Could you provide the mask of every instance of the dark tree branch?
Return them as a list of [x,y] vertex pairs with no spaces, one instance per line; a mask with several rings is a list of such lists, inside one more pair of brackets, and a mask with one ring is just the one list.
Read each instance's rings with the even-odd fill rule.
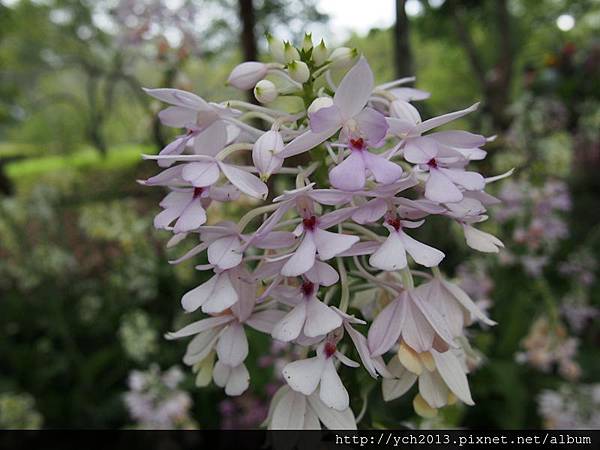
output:
[[[246,61],[256,61],[258,58],[258,51],[255,33],[256,21],[253,0],[239,0],[239,16],[242,27],[240,38],[243,55],[243,59]],[[248,94],[249,102],[256,103],[256,100],[251,90]]]
[[413,76],[414,74],[414,69],[412,53],[410,44],[409,23],[405,8],[406,0],[396,0],[396,20],[394,28],[394,44],[395,60],[396,74],[398,78]]
[[453,1],[450,4],[453,15],[455,28],[459,39],[467,55],[470,64],[482,88],[485,89],[486,85],[486,70],[483,62],[467,28],[464,18],[464,12],[462,8]]

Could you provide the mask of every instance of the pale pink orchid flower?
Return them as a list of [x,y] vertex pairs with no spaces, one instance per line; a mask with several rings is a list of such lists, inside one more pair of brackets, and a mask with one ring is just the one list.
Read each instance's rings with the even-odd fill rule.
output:
[[310,129],[299,136],[285,146],[282,152],[282,156],[287,157],[305,152],[320,144],[340,130],[340,142],[347,144],[352,140],[362,139],[363,143],[372,147],[377,147],[382,144],[388,129],[388,125],[383,115],[374,109],[366,106],[373,90],[374,82],[373,74],[366,60],[361,57],[357,63],[351,68],[342,80],[335,93],[331,105],[323,107],[309,114],[310,124]]
[[334,189],[314,189],[315,183],[311,183],[306,186],[291,190],[284,190],[284,193],[273,199],[273,203],[279,204],[277,208],[262,224],[255,232],[255,236],[260,237],[270,232],[281,220],[286,213],[295,207],[301,216],[309,216],[314,214],[314,203],[332,206],[340,206],[349,202],[353,199],[351,194]]
[[367,323],[363,320],[359,319],[342,311],[333,305],[332,309],[342,317],[344,330],[348,333],[357,351],[365,369],[374,378],[378,378],[379,374],[384,377],[392,377],[392,374],[388,371],[382,356],[381,355],[373,356],[369,348],[367,338],[358,331],[354,329],[352,325],[363,325]]
[[331,170],[329,174],[329,178],[332,186],[345,191],[356,191],[364,188],[367,178],[372,175],[376,182],[386,185],[393,183],[399,180],[403,172],[401,166],[385,158],[384,156],[369,152],[367,148],[367,144],[363,138],[349,138],[350,155],[346,159]]
[[293,308],[273,328],[272,335],[274,338],[284,342],[289,342],[294,340],[299,337],[301,332],[307,337],[311,338],[325,335],[342,325],[342,318],[330,307],[325,304],[317,298],[318,285],[316,285],[310,281],[304,281],[300,287],[292,289],[286,292],[278,291],[283,296],[277,296],[277,292],[272,293],[273,297],[290,305]]
[[456,338],[464,335],[464,328],[471,324],[472,320],[476,319],[489,326],[497,325],[495,321],[490,320],[462,289],[457,285],[439,276],[435,276],[434,278],[419,286],[422,290],[424,299],[431,302],[444,318],[451,334]]
[[267,186],[260,179],[243,169],[227,163],[215,157],[227,144],[227,133],[225,124],[221,122],[216,122],[205,132],[202,140],[196,140],[194,144],[195,150],[195,155],[144,155],[146,159],[178,161],[193,161],[184,163],[180,173],[176,172],[173,167],[168,169],[172,174],[176,174],[194,187],[206,188],[214,184],[219,180],[221,173],[238,189],[248,195],[257,198],[264,198],[268,192]]
[[283,376],[290,388],[307,396],[312,394],[319,386],[319,397],[326,406],[341,411],[346,410],[349,406],[349,395],[338,374],[334,363],[335,359],[350,367],[358,367],[359,364],[351,360],[337,350],[335,343],[327,341],[318,346],[315,357],[292,362],[286,365],[282,372]]
[[350,217],[354,209],[352,208],[345,208],[327,214],[320,217],[314,215],[308,216],[307,214],[293,232],[298,237],[303,236],[300,244],[282,268],[281,274],[285,276],[298,276],[304,274],[312,268],[318,255],[320,260],[325,261],[348,249],[354,244],[359,241],[360,237],[351,235],[326,231],[326,229]]
[[[187,132],[177,138],[161,150],[160,155],[177,155],[183,153],[189,143],[204,137],[203,132],[216,122],[225,118],[233,118],[239,116],[241,112],[214,103],[210,103],[195,94],[186,91],[165,88],[153,89],[144,88],[144,92],[161,101],[173,105],[159,112],[159,118],[164,125],[177,128],[186,128]],[[239,134],[239,129],[232,125],[227,125],[228,141],[233,141]],[[158,164],[162,167],[168,167],[174,161],[166,160],[159,160]]]
[[172,229],[176,234],[183,233],[195,230],[206,222],[206,210],[212,201],[225,202],[237,199],[239,196],[239,191],[231,185],[219,186],[214,185],[207,188],[198,187],[194,188],[175,188],[158,204],[164,210],[154,218],[154,226],[158,229],[169,229],[170,224],[174,221],[176,221]]
[[367,338],[370,352],[374,356],[383,355],[388,351],[401,339],[416,352],[425,352],[434,348],[446,350],[449,346],[453,346],[453,338],[443,317],[430,302],[423,299],[423,289],[419,288],[405,290],[394,300],[387,305],[377,316],[370,327]]
[[453,351],[447,351],[442,353],[431,349],[430,353],[434,363],[434,367],[427,367],[418,375],[405,368],[401,363],[399,359],[395,357],[390,360],[387,367],[393,378],[383,379],[382,386],[383,397],[385,401],[391,401],[405,394],[414,384],[418,380],[419,393],[431,408],[440,408],[449,404],[450,392],[467,405],[474,405],[466,376],[467,370],[465,365]]
[[416,185],[418,181],[411,175],[410,175],[392,184],[386,185],[377,185],[374,189],[363,191],[359,191],[352,193],[360,198],[372,198],[357,207],[352,216],[352,220],[360,224],[372,223],[381,219],[390,208],[400,197],[395,197],[398,193]]
[[445,255],[440,251],[416,240],[404,232],[404,228],[416,228],[423,224],[425,221],[414,222],[403,220],[396,217],[386,219],[384,226],[388,229],[389,233],[387,238],[383,243],[371,256],[369,260],[370,265],[379,269],[387,271],[395,271],[407,267],[407,253],[419,264],[428,267],[433,267],[439,265]]
[[404,157],[407,161],[418,165],[422,170],[430,172],[425,185],[425,197],[430,200],[442,203],[460,202],[463,198],[463,193],[460,188],[467,190],[483,190],[485,186],[485,178],[477,172],[466,171],[463,167],[468,161],[461,157],[449,156],[443,156],[439,145],[433,138],[424,137],[414,142],[411,146],[404,149]]
[[333,430],[356,430],[356,420],[351,409],[347,408],[341,411],[329,407],[323,403],[316,392],[309,395],[305,395],[292,389],[287,385],[283,385],[274,395],[271,402],[268,415],[263,424],[271,430],[319,430],[322,424],[327,428]]
[[192,366],[203,361],[213,350],[217,353],[218,361],[214,366],[213,377],[216,385],[224,387],[228,395],[239,395],[245,391],[249,384],[249,375],[243,363],[248,354],[248,342],[244,328],[245,325],[267,334],[271,332],[274,324],[280,321],[284,313],[274,309],[267,309],[259,311],[254,311],[256,288],[255,284],[245,282],[242,276],[238,276],[232,284],[232,288],[240,300],[221,314],[194,322],[173,333],[167,333],[166,339],[177,339],[191,336],[195,337],[189,342],[183,360],[185,364]]

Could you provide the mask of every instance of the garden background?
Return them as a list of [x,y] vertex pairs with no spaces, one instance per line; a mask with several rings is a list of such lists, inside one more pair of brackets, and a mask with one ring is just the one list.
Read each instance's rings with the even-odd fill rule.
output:
[[162,336],[182,322],[177,306],[181,295],[203,280],[191,263],[173,266],[166,261],[174,254],[165,248],[169,233],[154,231],[152,220],[163,192],[136,184],[154,173],[155,166],[141,161],[141,153],[155,153],[173,137],[155,118],[160,105],[142,92],[141,87],[178,87],[215,100],[243,95],[224,85],[229,72],[239,61],[260,59],[266,55],[265,31],[299,43],[306,30],[332,44],[345,45],[363,50],[379,81],[416,74],[416,86],[433,93],[424,116],[438,115],[482,101],[479,112],[462,121],[465,128],[498,138],[486,148],[490,154],[481,172],[491,176],[515,167],[514,176],[497,184],[493,193],[505,201],[493,210],[492,230],[507,246],[499,255],[469,258],[459,236],[433,223],[427,242],[445,251],[452,276],[500,324],[475,330],[473,353],[482,355],[470,378],[475,407],[450,406],[434,419],[424,420],[413,413],[410,396],[385,404],[378,390],[366,391],[370,406],[359,427],[465,427],[469,428],[600,427],[599,306],[598,258],[600,245],[600,1],[596,0],[373,0],[369,2],[326,0],[0,0],[0,428],[129,428],[256,428],[265,417],[270,397],[280,384],[279,371],[286,360],[285,349],[271,346],[266,338],[251,334],[253,389],[238,398],[226,398],[220,388],[196,389],[191,372],[181,364],[184,342],[166,342]]

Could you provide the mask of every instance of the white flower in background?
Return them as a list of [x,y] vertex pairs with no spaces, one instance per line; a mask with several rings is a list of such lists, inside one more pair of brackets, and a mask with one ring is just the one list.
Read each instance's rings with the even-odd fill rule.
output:
[[[245,365],[253,343],[247,328],[266,334],[274,345],[287,347],[293,359],[280,369],[285,385],[273,396],[266,424],[270,429],[357,429],[357,420],[351,408],[359,393],[347,390],[343,380],[354,375],[347,367],[361,367],[376,380],[382,380],[385,400],[400,396],[417,382],[420,390],[413,403],[418,413],[426,417],[458,399],[467,404],[473,404],[466,377],[466,363],[476,358],[468,343],[466,327],[475,321],[488,326],[495,324],[461,288],[444,278],[439,268],[446,253],[422,241],[419,228],[429,227],[428,217],[435,215],[463,229],[468,246],[483,252],[497,252],[502,244],[495,236],[474,227],[488,218],[487,208],[499,201],[485,192],[486,185],[507,175],[487,178],[470,169],[470,163],[486,158],[486,137],[461,130],[431,131],[476,110],[477,106],[425,120],[411,102],[427,100],[429,92],[402,86],[415,78],[404,78],[376,86],[368,61],[357,50],[343,47],[331,49],[306,34],[301,47],[267,36],[273,63],[245,62],[233,68],[227,83],[242,90],[253,90],[260,105],[234,100],[212,104],[193,94],[171,89],[146,90],[152,96],[171,105],[159,114],[164,125],[183,129],[183,133],[157,155],[145,155],[145,159],[156,160],[164,170],[141,184],[169,188],[154,226],[174,233],[169,249],[193,237],[197,241],[173,260],[174,264],[194,259],[205,276],[180,300],[184,311],[196,318],[167,339],[191,337],[183,360],[196,374],[196,386],[203,387],[213,382],[231,396],[238,396],[251,387],[250,365]],[[278,109],[270,106],[279,95],[299,98],[296,109]],[[355,350],[361,365],[344,355]],[[232,222],[221,217],[230,212],[240,219]],[[305,152],[305,159],[290,158]]]

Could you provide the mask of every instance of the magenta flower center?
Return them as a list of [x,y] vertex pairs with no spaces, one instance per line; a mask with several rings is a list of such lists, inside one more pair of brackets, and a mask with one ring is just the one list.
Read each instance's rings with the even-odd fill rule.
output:
[[324,347],[324,351],[327,358],[329,358],[333,356],[335,354],[336,350],[336,346],[334,343],[328,342],[327,342]]
[[399,218],[396,217],[394,218],[387,219],[387,223],[390,225],[398,232],[401,227],[401,222]]
[[195,198],[199,197],[203,192],[203,189],[205,188],[200,187],[196,187],[194,188],[193,197]]
[[313,283],[309,281],[306,281],[302,284],[301,289],[303,293],[306,297],[311,297],[314,292],[314,285]]
[[427,163],[428,166],[432,168],[436,168],[438,167],[437,162],[435,158],[431,158]]
[[350,139],[350,147],[355,150],[361,150],[365,148],[365,144],[363,138],[360,138],[356,139]]
[[314,230],[316,223],[316,218],[315,216],[311,216],[311,217],[303,219],[303,225],[306,230]]

